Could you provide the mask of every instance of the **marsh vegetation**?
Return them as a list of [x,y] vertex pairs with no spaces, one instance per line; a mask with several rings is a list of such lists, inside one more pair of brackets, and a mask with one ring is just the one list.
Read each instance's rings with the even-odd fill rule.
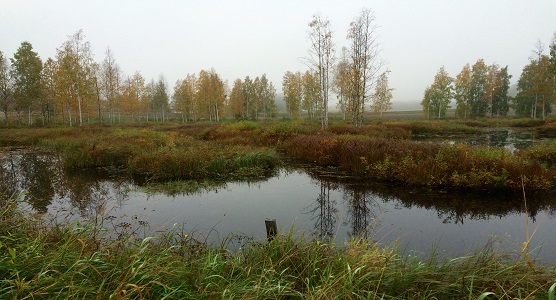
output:
[[[494,226],[494,219],[516,219],[518,242],[530,242],[525,236],[525,219],[534,220],[554,211],[554,201],[548,196],[553,190],[555,153],[550,121],[498,120],[474,121],[376,121],[357,128],[338,121],[330,123],[328,131],[322,131],[318,123],[288,120],[267,122],[133,124],[118,126],[95,125],[76,128],[0,128],[0,144],[18,160],[28,160],[27,168],[15,168],[16,162],[2,162],[2,273],[4,278],[0,291],[3,297],[66,298],[212,298],[221,296],[235,298],[381,298],[403,299],[426,298],[477,298],[491,292],[501,299],[545,298],[553,282],[553,271],[548,263],[534,260],[539,250],[510,243],[511,248],[501,248],[496,237],[470,245],[465,253],[448,254],[430,243],[424,253],[385,240],[375,226],[385,214],[373,206],[416,208],[437,213],[439,221],[454,225],[485,222]],[[264,185],[278,174],[295,175],[288,184],[314,182],[315,189],[308,204],[300,203],[311,228],[299,228],[303,222],[281,225],[282,234],[270,243],[250,232],[225,233],[216,225],[208,234],[199,228],[188,227],[187,220],[164,221],[148,219],[148,215],[175,210],[181,205],[175,196],[217,191],[258,188],[278,207],[282,204],[300,202],[293,195],[300,192],[294,188]],[[135,206],[122,195],[150,195],[151,203],[162,203],[161,193],[174,197],[163,210],[163,204]],[[524,144],[511,132],[501,145],[500,138],[478,138],[500,131],[517,132],[527,138]],[[204,218],[227,224],[220,211],[207,204]],[[229,197],[246,211],[255,203]],[[114,214],[113,203],[131,207],[130,211]],[[258,215],[248,226],[261,226],[265,215]],[[544,222],[536,238],[540,237],[544,228],[553,228],[551,222]],[[523,187],[527,193],[527,210],[523,206]],[[58,171],[47,165],[56,160]],[[39,184],[49,180],[55,183],[46,187]],[[62,205],[64,198],[72,203]]]

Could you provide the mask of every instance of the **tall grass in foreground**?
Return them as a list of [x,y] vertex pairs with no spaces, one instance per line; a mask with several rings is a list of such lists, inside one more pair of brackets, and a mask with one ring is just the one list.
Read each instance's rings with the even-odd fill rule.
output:
[[291,232],[285,236],[280,235],[268,243],[253,243],[236,252],[226,251],[225,246],[211,247],[198,242],[177,228],[155,238],[145,238],[139,241],[132,235],[106,240],[111,228],[106,228],[102,217],[64,225],[48,226],[43,222],[29,219],[19,213],[16,199],[3,199],[0,211],[0,299],[7,299],[291,299],[546,299],[554,296],[554,270],[539,265],[533,272],[524,260],[513,260],[506,256],[496,253],[489,246],[468,256],[446,260],[429,259],[424,260],[399,254],[395,249],[381,248],[367,240],[353,240],[341,246],[297,238]]

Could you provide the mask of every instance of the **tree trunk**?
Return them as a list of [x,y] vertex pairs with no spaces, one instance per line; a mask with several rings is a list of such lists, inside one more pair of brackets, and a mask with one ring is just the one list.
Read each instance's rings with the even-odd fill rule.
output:
[[95,76],[95,84],[97,95],[97,100],[98,114],[98,118],[100,123],[103,123],[101,111],[100,91],[98,84],[98,79],[97,81]]
[[537,115],[537,95],[535,95],[535,100],[533,114],[533,118],[536,119]]
[[542,120],[545,120],[545,101],[543,96],[542,106],[543,104],[542,113]]
[[72,125],[72,121],[71,108],[68,108],[68,114],[69,122],[69,126],[72,127],[73,123]]
[[81,95],[79,95],[78,98],[78,105],[79,121],[79,125],[82,125],[83,124],[82,115],[82,107],[81,109],[82,102]]

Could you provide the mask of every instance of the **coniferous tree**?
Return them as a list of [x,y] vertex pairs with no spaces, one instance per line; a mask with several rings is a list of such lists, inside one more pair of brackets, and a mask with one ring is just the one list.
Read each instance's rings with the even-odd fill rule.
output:
[[492,103],[491,112],[491,116],[506,116],[509,110],[510,104],[510,98],[508,94],[510,86],[510,80],[512,76],[508,72],[508,65],[499,71],[498,76],[499,85],[497,87],[493,96]]
[[18,112],[27,110],[28,114],[28,124],[32,125],[32,111],[38,106],[42,96],[43,91],[42,86],[42,61],[29,42],[23,42],[16,52],[11,60],[12,65],[11,74],[13,81],[14,96],[16,108]]

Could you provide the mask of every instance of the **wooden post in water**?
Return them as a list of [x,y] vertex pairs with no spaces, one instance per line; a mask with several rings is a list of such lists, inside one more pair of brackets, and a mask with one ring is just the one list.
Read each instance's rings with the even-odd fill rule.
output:
[[277,224],[275,219],[265,219],[265,223],[267,236],[268,241],[272,241],[272,240],[277,233]]

